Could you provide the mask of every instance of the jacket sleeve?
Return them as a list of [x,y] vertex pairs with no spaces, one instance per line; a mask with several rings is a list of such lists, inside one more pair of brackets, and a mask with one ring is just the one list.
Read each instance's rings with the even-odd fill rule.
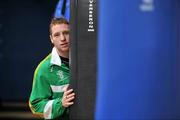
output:
[[49,82],[48,81],[44,75],[43,72],[44,71],[37,68],[34,74],[33,83],[32,89],[29,101],[29,105],[31,110],[34,115],[47,119],[53,119],[58,117],[59,116],[63,115],[65,109],[62,105],[61,100],[61,98],[51,99],[52,95],[52,93]]

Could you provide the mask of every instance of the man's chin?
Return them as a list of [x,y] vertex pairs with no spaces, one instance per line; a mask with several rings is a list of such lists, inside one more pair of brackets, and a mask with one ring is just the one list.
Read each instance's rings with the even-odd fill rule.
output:
[[61,51],[64,52],[69,52],[69,49],[67,48],[61,48]]
[[62,53],[66,52],[69,52],[69,48],[67,47],[61,48],[63,47],[59,48],[58,49],[59,52],[64,52]]

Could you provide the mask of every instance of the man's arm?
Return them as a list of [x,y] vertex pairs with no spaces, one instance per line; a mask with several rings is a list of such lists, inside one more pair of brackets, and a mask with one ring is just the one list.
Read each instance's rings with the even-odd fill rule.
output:
[[45,72],[42,71],[37,68],[34,75],[32,91],[30,97],[29,101],[29,105],[33,114],[44,118],[47,119],[53,119],[58,117],[59,116],[63,115],[64,112],[66,108],[62,105],[62,98],[51,99],[52,95],[52,92],[48,81],[44,76]]

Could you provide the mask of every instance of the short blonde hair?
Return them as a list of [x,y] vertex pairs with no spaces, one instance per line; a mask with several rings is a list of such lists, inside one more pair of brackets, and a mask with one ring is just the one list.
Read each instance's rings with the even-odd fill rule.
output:
[[65,24],[69,25],[69,23],[66,19],[61,17],[62,18],[52,18],[49,28],[50,36],[52,33],[52,28],[54,25],[61,24]]

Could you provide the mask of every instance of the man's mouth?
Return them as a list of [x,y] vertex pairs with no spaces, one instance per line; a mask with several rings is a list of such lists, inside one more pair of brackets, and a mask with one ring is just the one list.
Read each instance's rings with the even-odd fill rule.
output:
[[68,44],[69,43],[67,43],[59,44],[63,47],[66,47]]

